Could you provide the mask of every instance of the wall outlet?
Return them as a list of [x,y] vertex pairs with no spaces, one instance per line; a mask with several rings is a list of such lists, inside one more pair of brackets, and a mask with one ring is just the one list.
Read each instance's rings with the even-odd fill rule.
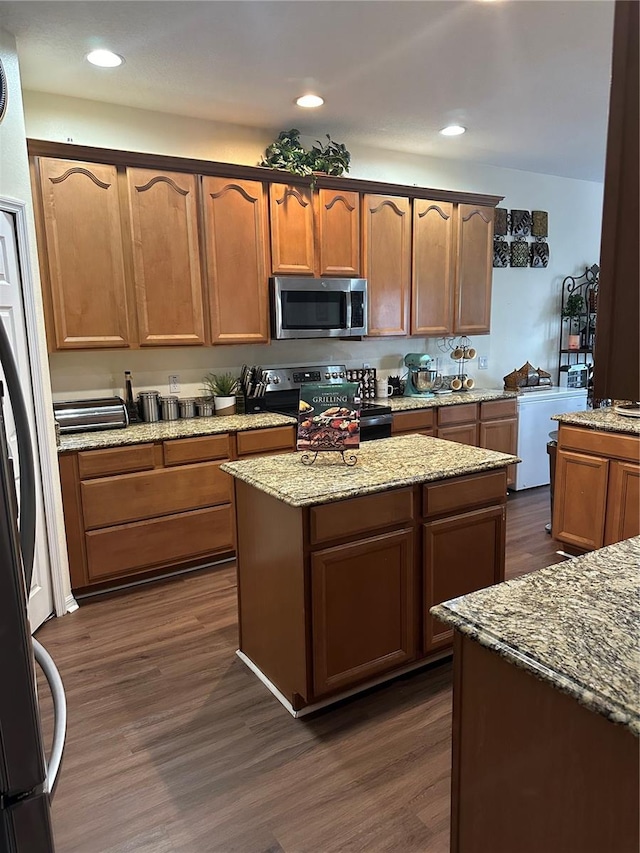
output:
[[169,375],[169,394],[176,394],[180,393],[180,386],[179,375],[175,374],[173,375]]
[[363,362],[363,369],[370,369],[370,363],[366,362]]
[[480,370],[484,370],[488,369],[488,357],[486,356],[479,356],[478,359],[478,369]]

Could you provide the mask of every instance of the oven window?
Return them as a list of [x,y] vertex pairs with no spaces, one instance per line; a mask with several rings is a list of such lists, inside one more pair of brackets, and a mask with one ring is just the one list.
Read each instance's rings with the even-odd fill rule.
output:
[[321,291],[282,291],[281,296],[282,320],[282,328],[292,330],[316,330],[346,329],[346,305],[347,293],[338,291],[329,292]]

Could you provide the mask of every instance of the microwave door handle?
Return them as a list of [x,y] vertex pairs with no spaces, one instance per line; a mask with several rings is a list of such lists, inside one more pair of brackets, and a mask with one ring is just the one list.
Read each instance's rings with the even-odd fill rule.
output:
[[346,319],[345,326],[346,330],[351,330],[352,326],[352,293],[350,290],[346,295]]

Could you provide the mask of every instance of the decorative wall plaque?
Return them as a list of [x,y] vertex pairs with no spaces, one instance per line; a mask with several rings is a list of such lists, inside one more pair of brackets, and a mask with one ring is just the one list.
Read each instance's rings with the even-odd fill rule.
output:
[[524,210],[511,210],[511,234],[516,237],[525,237],[530,235],[531,231],[531,215],[530,211]]
[[511,267],[527,267],[529,264],[529,243],[523,238],[518,238],[511,243],[511,252],[510,263]]
[[532,219],[531,234],[535,237],[548,237],[548,212],[535,210],[532,213]]
[[548,265],[550,252],[548,243],[541,240],[531,243],[531,257],[530,262],[532,268],[546,268]]
[[494,216],[494,236],[505,236],[508,232],[508,226],[507,217],[508,211],[504,208],[496,208]]
[[509,266],[509,245],[506,240],[494,239],[493,246],[493,268],[505,268]]

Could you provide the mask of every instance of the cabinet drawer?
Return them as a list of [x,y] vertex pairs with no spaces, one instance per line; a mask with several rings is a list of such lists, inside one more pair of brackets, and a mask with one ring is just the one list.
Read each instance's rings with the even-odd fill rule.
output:
[[312,545],[346,537],[356,538],[365,533],[386,527],[410,522],[414,516],[413,488],[404,488],[314,507],[310,511],[310,541]]
[[78,453],[78,467],[80,479],[85,479],[113,474],[124,473],[154,469],[154,444],[148,444],[84,451]]
[[232,518],[230,505],[218,507],[204,509],[88,532],[85,536],[89,579],[95,581],[105,579],[111,576],[124,575],[203,556],[222,550],[233,550]]
[[130,474],[81,483],[81,491],[85,529],[96,528],[230,502],[231,498],[231,478],[219,469],[218,463],[210,462],[176,468],[155,469],[149,472]]
[[487,420],[516,417],[517,411],[517,403],[516,399],[502,399],[498,400],[480,402],[480,420]]
[[392,434],[407,432],[411,432],[420,430],[433,428],[435,419],[435,413],[434,409],[427,409],[404,412],[394,413],[392,424]]
[[238,432],[237,437],[237,452],[239,456],[257,453],[267,453],[279,450],[294,449],[294,426],[279,427]]
[[478,404],[475,403],[461,404],[449,405],[438,407],[438,426],[444,426],[475,421],[478,419]]
[[164,464],[168,466],[185,464],[194,462],[221,459],[228,459],[230,455],[229,448],[229,434],[207,436],[172,440],[163,442]]
[[451,512],[475,508],[479,506],[506,502],[506,468],[484,474],[478,474],[436,483],[423,485],[423,517],[429,517]]
[[466,444],[472,446],[478,446],[478,426],[476,422],[466,424],[462,424],[439,428],[437,432],[437,437],[444,440]]
[[583,451],[605,457],[617,458],[635,462],[639,462],[640,452],[640,437],[581,428],[560,424],[558,449]]

